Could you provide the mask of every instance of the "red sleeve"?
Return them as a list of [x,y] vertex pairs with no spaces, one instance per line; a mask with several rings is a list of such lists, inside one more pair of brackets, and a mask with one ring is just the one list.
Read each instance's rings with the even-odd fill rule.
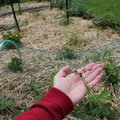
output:
[[68,96],[66,95],[61,91],[53,87],[53,88],[50,89],[46,94],[41,101],[33,105],[27,112],[23,113],[22,114],[15,117],[14,120],[60,120],[64,118],[67,114],[73,110],[73,106],[74,107],[72,102]]

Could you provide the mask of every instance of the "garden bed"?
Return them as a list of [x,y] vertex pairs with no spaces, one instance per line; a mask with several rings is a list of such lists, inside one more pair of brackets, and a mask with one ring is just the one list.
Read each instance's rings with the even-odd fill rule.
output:
[[[9,119],[11,120],[13,116],[25,110],[34,102],[39,100],[48,89],[52,86],[54,74],[64,65],[69,64],[72,68],[76,69],[84,65],[90,61],[85,61],[86,57],[88,59],[92,57],[89,55],[80,57],[79,55],[74,59],[70,60],[66,59],[62,59],[58,56],[59,51],[63,50],[67,47],[69,47],[75,52],[84,50],[91,49],[105,45],[111,44],[119,40],[119,35],[109,28],[105,30],[100,29],[95,27],[91,20],[86,20],[77,17],[73,17],[69,26],[62,26],[59,24],[63,19],[63,11],[55,8],[51,10],[49,8],[36,12],[28,13],[30,12],[24,12],[21,16],[17,14],[19,21],[26,21],[25,25],[20,27],[21,29],[21,33],[22,37],[21,41],[23,46],[20,49],[24,62],[23,73],[17,72],[19,73],[14,73],[8,70],[7,66],[10,61],[12,56],[17,55],[16,50],[4,51],[0,52],[1,57],[0,58],[0,96],[6,98],[9,103],[8,107],[4,108],[0,116],[1,120],[5,119]],[[120,110],[120,91],[119,87],[115,93],[112,88],[106,87],[102,82],[93,89],[99,94],[102,90],[107,89],[112,93],[114,99],[110,102],[116,109]],[[49,4],[47,3],[40,3],[33,2],[29,3],[25,3],[21,5],[23,10],[25,8],[36,7],[40,7]],[[0,25],[14,24],[14,21],[11,15],[1,18],[0,19]],[[113,51],[113,58],[117,63],[118,69],[120,66],[120,49],[118,48]],[[74,115],[71,115],[66,118],[68,120],[76,120],[80,118],[70,117]],[[6,33],[6,31],[1,31],[1,39],[3,33]],[[4,104],[6,105],[7,101],[3,99]],[[76,41],[71,44],[70,40]],[[15,31],[15,28],[12,28],[11,31]],[[5,8],[0,8],[4,11]],[[11,100],[12,102],[8,101]],[[119,119],[114,120],[120,120]],[[77,45],[76,43],[77,40]]]

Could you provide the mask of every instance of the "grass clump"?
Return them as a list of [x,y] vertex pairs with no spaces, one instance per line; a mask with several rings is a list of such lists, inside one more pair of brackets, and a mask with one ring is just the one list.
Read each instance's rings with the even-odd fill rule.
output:
[[60,59],[71,59],[69,60],[74,59],[77,57],[73,49],[66,47],[68,48],[65,48],[59,52],[59,55]]
[[40,15],[40,13],[38,12],[33,12],[32,15],[34,18],[38,18]]
[[13,105],[14,104],[13,101],[9,100],[4,97],[0,97],[0,113],[4,112],[8,109],[10,109]]
[[[14,33],[10,31],[7,32],[7,33],[3,35],[3,39],[8,40],[10,40],[14,42],[19,46],[22,44],[21,40],[21,36],[18,32],[14,32]],[[5,47],[5,49],[15,49],[15,46],[10,43],[7,43]]]
[[45,21],[47,18],[48,17],[44,14],[37,12],[33,12],[32,15],[32,17],[36,18],[34,19],[40,18]]
[[20,59],[17,57],[13,57],[12,56],[11,61],[8,65],[9,70],[13,72],[23,71],[22,70],[21,64],[22,64]]
[[69,41],[67,43],[68,46],[74,47],[78,45],[82,45],[85,46],[87,41],[86,40],[86,39],[80,36],[79,36],[75,33],[73,33],[69,39]]

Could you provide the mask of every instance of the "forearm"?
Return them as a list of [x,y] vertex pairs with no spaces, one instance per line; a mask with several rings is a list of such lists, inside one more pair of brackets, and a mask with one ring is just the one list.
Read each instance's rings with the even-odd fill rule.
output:
[[51,88],[47,94],[45,95],[41,101],[33,105],[28,112],[26,112],[14,118],[14,120],[60,120],[64,118],[67,114],[73,110],[73,104],[69,98],[69,97],[64,94],[64,93],[59,90],[55,88]]

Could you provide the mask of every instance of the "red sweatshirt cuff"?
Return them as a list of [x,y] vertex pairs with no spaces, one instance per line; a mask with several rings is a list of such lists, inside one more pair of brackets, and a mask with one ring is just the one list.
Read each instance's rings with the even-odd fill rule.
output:
[[[66,94],[59,90],[53,87],[46,93],[46,94],[40,102],[43,100],[45,100],[49,102],[58,106],[61,112],[62,116],[62,118],[66,117],[67,113],[68,114],[73,110],[74,106],[71,100]],[[34,107],[33,105],[32,108]]]

